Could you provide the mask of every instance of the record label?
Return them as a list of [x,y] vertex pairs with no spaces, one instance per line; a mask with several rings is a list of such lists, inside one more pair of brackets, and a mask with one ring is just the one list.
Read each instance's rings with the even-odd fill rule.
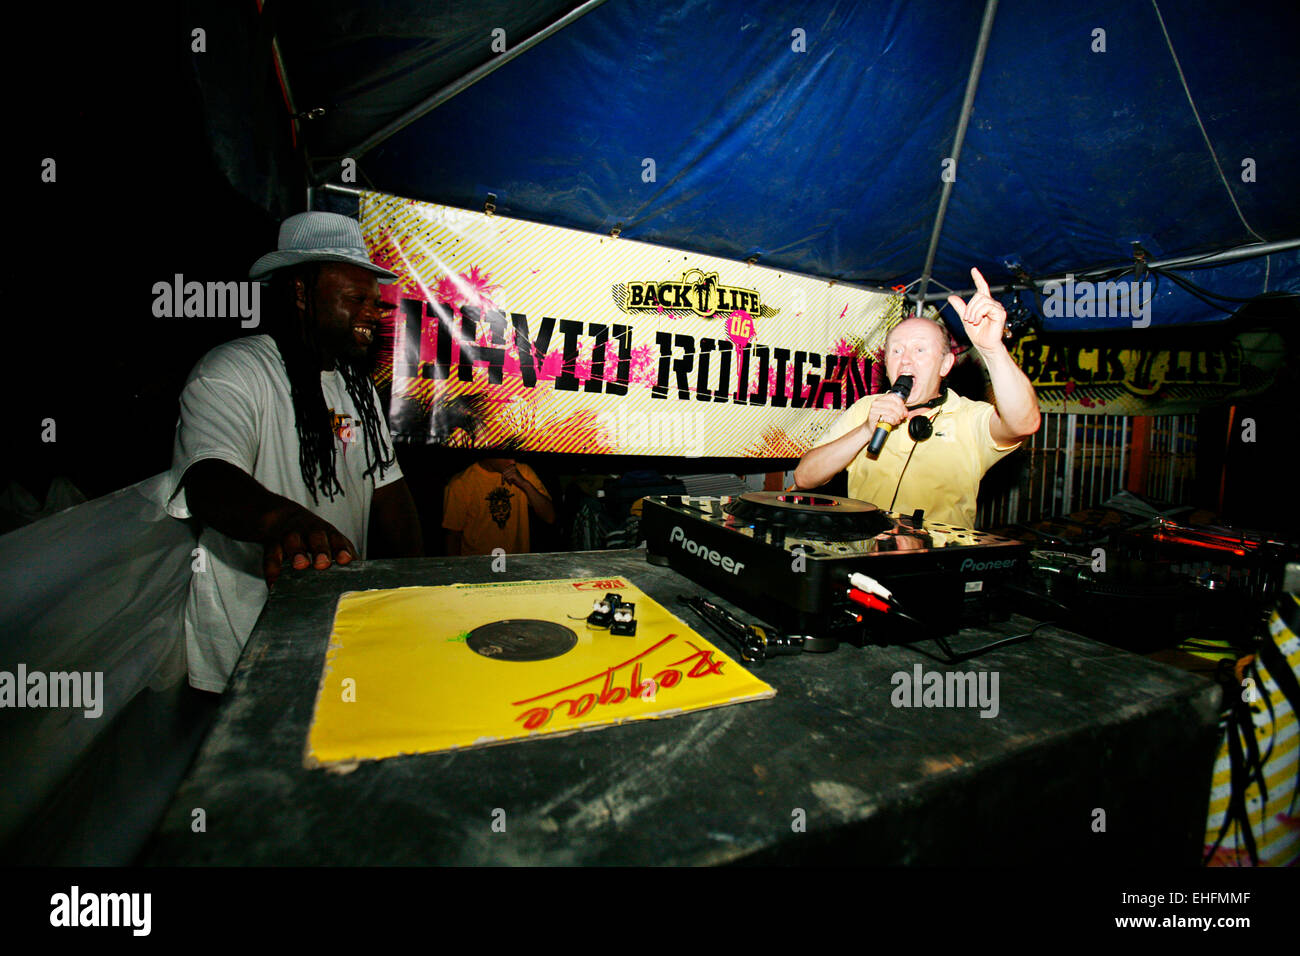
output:
[[507,619],[486,624],[472,630],[466,640],[467,645],[479,655],[499,660],[525,662],[545,660],[561,656],[577,645],[577,635],[573,630],[552,621],[530,619]]

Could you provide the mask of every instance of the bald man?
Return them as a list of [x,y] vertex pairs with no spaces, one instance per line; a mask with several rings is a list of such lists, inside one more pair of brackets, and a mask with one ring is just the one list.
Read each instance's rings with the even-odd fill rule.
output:
[[[979,481],[987,470],[1040,428],[1041,418],[1032,385],[1011,357],[1002,340],[1007,312],[991,295],[983,275],[971,269],[977,292],[968,302],[953,294],[948,300],[960,318],[971,342],[987,366],[997,404],[969,400],[947,390],[943,380],[955,363],[944,327],[930,320],[912,316],[889,332],[885,349],[886,372],[891,383],[908,374],[914,381],[906,400],[893,392],[868,396],[851,406],[801,459],[794,476],[797,489],[818,488],[847,467],[849,496],[904,515],[923,508],[926,521],[974,529]],[[870,457],[867,446],[879,423],[895,426],[878,457]],[[913,424],[918,417],[929,421]]]

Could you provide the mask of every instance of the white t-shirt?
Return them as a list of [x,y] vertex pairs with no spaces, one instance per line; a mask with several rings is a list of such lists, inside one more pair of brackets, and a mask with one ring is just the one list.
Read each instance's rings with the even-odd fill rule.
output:
[[[366,479],[365,431],[339,371],[319,373],[326,407],[334,412],[337,476],[344,493],[335,492],[333,501],[319,491],[315,502],[302,478],[295,416],[286,369],[273,338],[261,334],[226,343],[208,352],[194,368],[180,397],[180,412],[167,488],[168,513],[177,518],[191,517],[182,480],[188,468],[200,460],[219,459],[238,467],[271,492],[298,503],[334,526],[356,546],[360,558],[365,556],[370,506],[374,490],[403,477],[396,463]],[[195,688],[223,692],[269,593],[262,572],[262,543],[240,542],[205,525],[199,540],[205,569],[193,572],[185,616],[189,681]],[[392,450],[391,438],[378,398],[371,385],[383,439]]]

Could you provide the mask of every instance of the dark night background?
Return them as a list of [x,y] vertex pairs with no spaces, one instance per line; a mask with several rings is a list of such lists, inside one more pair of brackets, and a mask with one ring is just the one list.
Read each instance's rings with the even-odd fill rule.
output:
[[[57,17],[36,5],[17,8],[11,42],[43,53],[42,64],[12,89],[15,106],[9,174],[19,200],[11,218],[12,243],[24,269],[7,311],[17,338],[10,340],[5,390],[12,440],[0,480],[16,478],[41,500],[52,476],[64,474],[90,499],[116,490],[168,468],[180,390],[191,367],[208,348],[244,333],[237,320],[154,319],[152,285],[180,273],[191,281],[244,279],[251,261],[274,246],[279,217],[305,208],[305,174],[290,142],[290,123],[251,4],[146,3],[116,8],[63,9]],[[1231,444],[1225,518],[1273,531],[1300,528],[1300,510],[1287,502],[1293,421],[1268,396],[1239,405],[1237,416],[1256,418],[1258,442]],[[216,37],[238,37],[242,54],[222,62],[230,74],[230,99],[244,104],[249,126],[239,132],[243,162],[270,171],[279,184],[256,203],[234,189],[214,160],[213,138],[233,133],[212,128],[189,50],[194,23],[211,22],[209,52]],[[428,526],[439,506],[441,477],[465,464],[465,455],[403,447],[402,458]],[[1205,412],[1197,505],[1216,506],[1223,437],[1228,413],[1221,408]],[[588,469],[619,471],[635,464],[627,459],[597,461],[535,461],[544,475]],[[726,461],[676,461],[679,470],[727,471]],[[48,156],[57,161],[57,183],[41,183],[41,162]],[[56,420],[57,442],[41,442],[42,420]],[[1276,391],[1290,393],[1296,366],[1293,362]]]

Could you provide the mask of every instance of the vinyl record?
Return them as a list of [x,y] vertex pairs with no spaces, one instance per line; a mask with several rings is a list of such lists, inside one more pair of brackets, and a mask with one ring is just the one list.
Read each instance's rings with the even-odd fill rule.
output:
[[787,532],[797,530],[824,535],[851,538],[871,537],[893,528],[893,522],[886,513],[873,504],[855,499],[802,492],[751,492],[732,498],[724,510],[735,517],[748,523],[785,528]]
[[558,623],[533,619],[507,619],[483,625],[470,632],[466,643],[476,654],[498,660],[524,662],[539,661],[559,657],[576,646],[578,637],[574,631]]
[[856,499],[804,492],[784,491],[747,492],[740,496],[740,500],[750,505],[763,508],[802,512],[819,512],[824,513],[831,509],[838,514],[860,514],[879,510],[875,505]]
[[1030,565],[1035,570],[1043,570],[1051,572],[1057,572],[1068,569],[1085,569],[1090,567],[1094,558],[1069,552],[1041,549],[1035,549],[1031,551]]

